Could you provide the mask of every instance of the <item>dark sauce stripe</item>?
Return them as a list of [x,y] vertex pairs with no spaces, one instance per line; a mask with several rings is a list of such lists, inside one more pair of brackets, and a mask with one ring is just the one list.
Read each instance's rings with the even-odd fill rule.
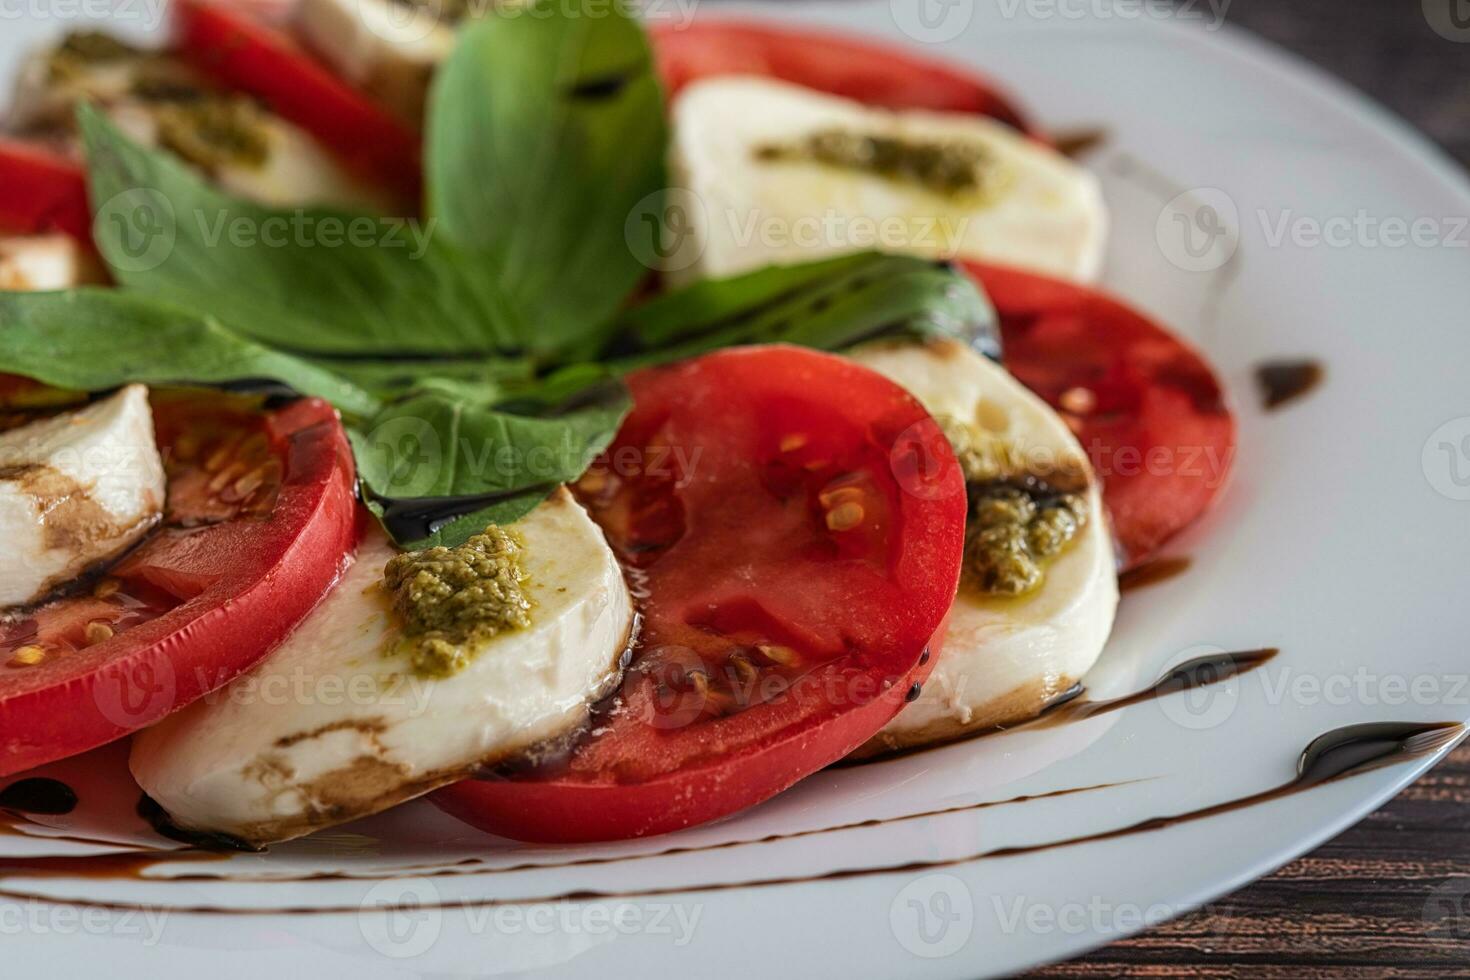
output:
[[[482,908],[515,905],[608,900],[627,900],[855,879],[884,875],[913,874],[963,866],[985,859],[1033,853],[1130,836],[1200,820],[1282,798],[1330,782],[1448,750],[1465,735],[1465,726],[1455,723],[1386,723],[1339,728],[1314,740],[1303,750],[1296,779],[1271,789],[1199,809],[1146,820],[1118,828],[1028,845],[992,849],[955,857],[872,867],[842,869],[822,874],[764,878],[716,884],[670,886],[622,891],[580,890],[533,896],[474,900],[413,907],[416,912],[428,908]],[[213,914],[235,916],[309,914],[356,915],[363,909],[359,906],[258,908],[170,907],[170,911],[188,914]],[[5,889],[0,896],[15,900],[62,901],[84,907],[134,911],[138,905],[89,899],[59,899]],[[42,858],[0,862],[0,876],[9,871],[12,876],[44,874],[28,866]]]

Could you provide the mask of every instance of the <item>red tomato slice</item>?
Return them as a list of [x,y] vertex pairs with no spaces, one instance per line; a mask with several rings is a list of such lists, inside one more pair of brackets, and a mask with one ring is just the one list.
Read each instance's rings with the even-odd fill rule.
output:
[[91,215],[88,205],[86,174],[80,163],[36,146],[8,139],[0,139],[0,234],[31,235],[60,231],[86,243],[91,241]]
[[784,29],[754,22],[708,21],[686,26],[654,25],[650,29],[657,60],[670,97],[695,80],[733,74],[768,76],[876,106],[897,109],[920,109],[980,114],[997,119],[1024,133],[1037,134],[1013,101],[991,82],[971,73],[916,57],[906,50],[826,32]]
[[243,400],[213,395],[154,394],[155,424],[169,474],[169,502],[164,524],[89,589],[44,605],[0,627],[0,776],[86,751],[150,724],[220,686],[259,661],[305,617],[337,577],[345,554],[355,545],[354,472],[349,446],[333,409],[321,400],[300,400],[274,413],[248,410]]
[[321,65],[287,34],[228,0],[179,0],[173,5],[176,40],[182,55],[229,86],[256,96],[275,112],[305,129],[357,170],[395,190],[416,205],[421,195],[420,141],[417,133]]
[[1100,475],[1124,569],[1138,564],[1202,514],[1224,486],[1234,460],[1236,431],[1219,381],[1204,358],[1188,344],[1111,297],[1088,288],[1016,270],[972,264],[966,267],[982,283],[1000,314],[1006,368],[1059,411],[1074,429]]
[[843,359],[793,347],[735,349],[630,377],[636,407],[609,451],[581,483],[577,492],[627,566],[641,602],[642,626],[620,691],[601,705],[589,730],[558,759],[534,769],[463,782],[437,794],[444,809],[489,832],[526,840],[566,842],[617,839],[663,833],[721,817],[761,802],[850,752],[892,719],[933,661],[923,655],[947,615],[957,587],[967,504],[957,463],[934,422],[910,395],[879,375]]

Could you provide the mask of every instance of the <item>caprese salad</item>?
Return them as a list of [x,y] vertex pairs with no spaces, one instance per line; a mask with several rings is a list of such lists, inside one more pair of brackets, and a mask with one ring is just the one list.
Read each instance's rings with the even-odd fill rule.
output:
[[[601,3],[590,17],[572,3],[414,4],[405,0],[308,0],[272,19],[229,0],[176,0],[171,46],[145,49],[99,33],[73,33],[26,61],[0,143],[0,643],[0,770],[8,776],[130,736],[132,776],[177,827],[258,848],[425,796],[477,828],[525,841],[596,841],[672,832],[754,806],[833,762],[931,745],[1035,717],[1081,680],[1103,651],[1119,599],[1117,577],[1198,518],[1219,490],[1235,439],[1220,383],[1196,350],[1092,285],[1105,261],[1107,213],[1095,178],[1053,148],[997,88],[969,72],[854,39],[728,21],[650,30]],[[402,7],[438,18],[409,32]]]

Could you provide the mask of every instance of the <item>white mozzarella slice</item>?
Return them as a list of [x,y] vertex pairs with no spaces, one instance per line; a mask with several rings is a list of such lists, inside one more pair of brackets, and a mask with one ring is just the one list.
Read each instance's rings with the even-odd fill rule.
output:
[[304,205],[331,205],[390,214],[396,210],[391,194],[368,185],[346,170],[314,139],[304,131],[279,119],[272,119],[267,125],[271,149],[265,163],[259,167],[223,167],[213,173],[216,180],[225,190],[276,208]]
[[[368,186],[344,169],[331,154],[303,130],[275,116],[263,114],[259,122],[269,148],[262,163],[225,163],[209,169],[207,176],[228,192],[269,206],[284,207],[316,205],[349,207],[381,212],[392,210],[390,194]],[[131,98],[108,105],[108,118],[129,137],[148,146],[160,145],[158,109],[144,102]]]
[[48,129],[67,124],[80,101],[87,101],[103,105],[110,104],[128,95],[136,76],[136,66],[130,59],[96,64],[85,71],[59,80],[52,69],[52,50],[47,48],[34,51],[25,56],[18,73],[6,119],[7,128],[13,131]]
[[[51,70],[51,50],[34,53],[22,69],[8,121],[9,129],[20,134],[42,135],[79,155],[80,141],[70,133],[76,105],[85,100],[106,110],[109,120],[130,138],[151,147],[160,145],[160,115],[176,107],[138,97],[133,88],[145,68],[158,73],[161,64],[176,81],[211,91],[209,84],[180,62],[155,56],[118,58],[73,69],[60,81]],[[207,176],[232,193],[270,206],[331,205],[383,212],[393,210],[392,196],[363,182],[345,168],[307,132],[270,112],[260,111],[257,120],[268,147],[263,163],[225,163],[211,168]]]
[[451,26],[436,14],[432,6],[421,7],[384,0],[301,0],[294,21],[297,32],[338,74],[405,120],[420,121],[434,69],[453,51],[455,33]]
[[42,235],[0,238],[0,291],[52,291],[70,288],[95,279],[96,273],[77,242],[67,234]]
[[146,387],[133,385],[102,401],[0,434],[0,540],[5,542],[5,561],[0,564],[0,607],[29,604],[94,565],[111,558],[138,540],[160,516],[166,493],[165,475],[156,445]]
[[[670,229],[681,233],[667,266],[678,279],[723,278],[767,266],[811,261],[829,255],[874,249],[933,258],[984,260],[1086,282],[1099,276],[1106,232],[1106,214],[1097,179],[1065,157],[993,120],[972,115],[870,109],[858,103],[767,78],[718,77],[690,85],[673,105],[674,136],[671,165],[675,186],[691,192],[698,206],[687,207],[689,224]],[[973,147],[983,153],[986,191],[949,197],[915,183],[768,151],[801,146],[813,136],[830,132]]]
[[425,679],[412,674],[405,656],[387,654],[396,617],[380,584],[384,567],[396,551],[375,527],[340,581],[306,621],[257,669],[135,738],[129,766],[140,785],[182,826],[262,843],[282,840],[376,812],[464,777],[479,765],[513,756],[584,723],[589,705],[616,682],[633,623],[631,598],[614,555],[597,527],[564,489],[514,526],[523,539],[533,608],[531,626],[499,634],[483,644],[465,668],[444,679]]
[[[1096,661],[1109,637],[1119,597],[1112,544],[1095,478],[1088,495],[1092,516],[1079,536],[1048,568],[1038,591],[1018,598],[987,596],[962,581],[937,664],[918,698],[861,750],[864,755],[952,739],[966,733],[1031,718],[1080,680]],[[957,342],[938,341],[925,344],[881,344],[857,350],[855,359],[900,384],[917,397],[931,413],[988,429],[1043,467],[1081,467],[1090,474],[1085,454],[1062,418],[1002,368]]]

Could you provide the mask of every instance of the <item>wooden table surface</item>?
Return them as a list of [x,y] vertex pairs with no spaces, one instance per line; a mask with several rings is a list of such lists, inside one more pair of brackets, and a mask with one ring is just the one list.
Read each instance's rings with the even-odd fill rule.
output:
[[[1373,816],[1315,852],[1199,912],[1076,960],[1034,972],[1033,977],[1062,978],[1134,976],[1159,977],[1292,978],[1470,977],[1470,744],[1466,746]],[[1429,28],[1419,0],[1233,0],[1226,20],[1260,33],[1350,81],[1433,137],[1461,162],[1470,167],[1470,45],[1447,42]]]

